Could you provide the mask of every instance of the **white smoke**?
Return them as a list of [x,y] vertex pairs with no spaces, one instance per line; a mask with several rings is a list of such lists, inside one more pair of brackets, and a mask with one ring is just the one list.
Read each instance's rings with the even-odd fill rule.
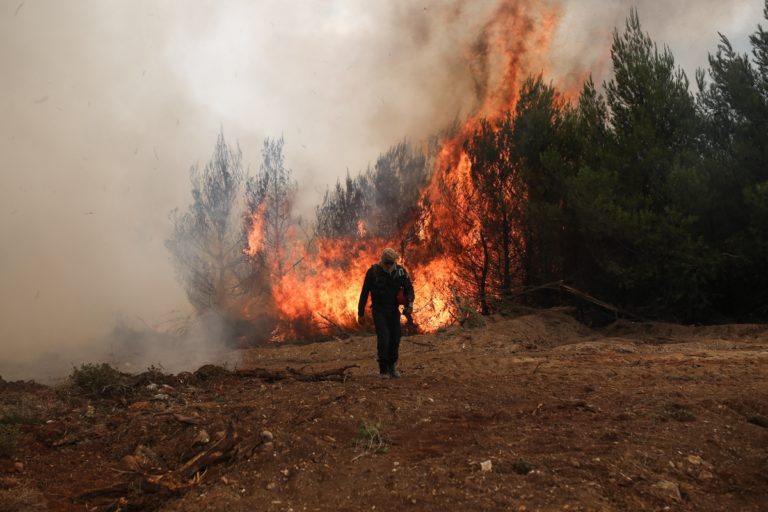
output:
[[[136,325],[157,326],[173,312],[188,308],[163,244],[169,230],[168,211],[189,203],[188,167],[208,159],[220,128],[230,143],[240,142],[246,164],[258,168],[263,137],[285,135],[287,163],[301,184],[301,207],[309,212],[325,188],[348,170],[354,174],[368,166],[382,150],[405,137],[420,141],[471,110],[476,103],[467,47],[499,1],[391,0],[173,1],[105,2],[101,0],[0,0],[0,354],[0,360],[16,364],[46,353],[54,359],[84,358],[95,346],[106,345],[118,317]],[[638,0],[641,22],[657,41],[668,44],[690,75],[716,46],[718,30],[728,34],[741,48],[761,17],[762,3],[758,0],[674,2]],[[621,0],[562,0],[563,13],[553,46],[553,74],[556,81],[591,68],[599,79],[608,76],[607,54],[614,25],[622,25],[631,4]]]

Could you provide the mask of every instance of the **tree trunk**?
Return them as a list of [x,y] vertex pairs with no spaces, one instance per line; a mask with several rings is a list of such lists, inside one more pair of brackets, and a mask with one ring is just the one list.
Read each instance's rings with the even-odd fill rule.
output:
[[490,309],[487,300],[487,277],[489,272],[490,262],[489,250],[487,241],[484,235],[481,234],[481,238],[480,238],[483,250],[483,261],[479,285],[478,296],[482,315],[490,315]]

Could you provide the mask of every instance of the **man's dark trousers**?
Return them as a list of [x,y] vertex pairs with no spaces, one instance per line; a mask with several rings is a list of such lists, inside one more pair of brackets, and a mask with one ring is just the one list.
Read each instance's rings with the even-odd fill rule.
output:
[[386,311],[373,310],[373,318],[377,336],[377,348],[380,373],[387,373],[391,371],[398,359],[401,335],[400,320],[400,313],[398,310]]

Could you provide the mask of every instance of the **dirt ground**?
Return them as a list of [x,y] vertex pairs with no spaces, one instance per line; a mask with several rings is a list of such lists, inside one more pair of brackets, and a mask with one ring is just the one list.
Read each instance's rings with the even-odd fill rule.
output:
[[[513,318],[492,318],[486,327],[470,330],[454,327],[439,333],[403,338],[401,353],[402,379],[380,380],[375,367],[373,337],[358,337],[318,344],[241,351],[238,368],[205,367],[198,372],[170,376],[150,372],[130,388],[106,398],[89,398],[70,389],[0,381],[0,418],[13,418],[18,442],[14,455],[0,459],[0,510],[310,511],[585,510],[607,511],[644,510],[737,511],[768,509],[768,325],[693,327],[621,321],[604,329],[592,330],[560,311],[552,310]],[[297,370],[278,379],[232,370]],[[183,473],[200,453],[208,462],[192,475]],[[325,372],[331,380],[302,380],[298,377]],[[357,366],[333,375],[334,370],[350,365]]]

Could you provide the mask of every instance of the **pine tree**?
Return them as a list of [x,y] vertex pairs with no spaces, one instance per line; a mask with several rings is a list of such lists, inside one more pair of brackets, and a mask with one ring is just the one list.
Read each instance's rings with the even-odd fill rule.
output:
[[258,219],[261,230],[261,243],[259,251],[274,279],[278,280],[285,274],[287,261],[292,249],[289,244],[288,233],[293,224],[292,209],[298,185],[291,175],[291,170],[285,167],[283,149],[285,140],[281,137],[277,139],[265,139],[262,151],[262,164],[256,176],[248,180],[246,190],[249,229],[253,229],[255,219]]
[[226,315],[237,315],[238,305],[243,296],[250,292],[254,277],[254,269],[244,251],[246,236],[242,221],[243,207],[242,197],[244,174],[241,163],[242,155],[239,147],[231,148],[220,132],[210,159],[202,169],[197,165],[192,166],[190,173],[193,200],[185,214],[175,210],[171,212],[172,232],[165,244],[170,252],[178,275],[184,286],[188,299],[198,313],[213,310]]

